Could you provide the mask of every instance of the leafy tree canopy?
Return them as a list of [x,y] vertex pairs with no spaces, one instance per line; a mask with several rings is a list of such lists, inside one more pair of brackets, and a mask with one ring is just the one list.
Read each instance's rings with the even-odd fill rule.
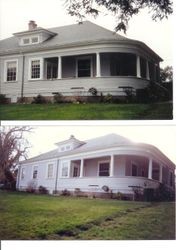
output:
[[122,31],[126,32],[129,20],[134,16],[139,13],[142,9],[147,8],[153,20],[157,21],[167,17],[173,12],[172,5],[172,0],[65,0],[68,13],[72,16],[78,17],[78,20],[81,21],[88,15],[95,17],[102,13],[112,13],[115,17],[117,22],[116,31]]
[[172,66],[167,66],[163,69],[160,69],[160,77],[162,82],[168,82],[173,81],[173,70]]

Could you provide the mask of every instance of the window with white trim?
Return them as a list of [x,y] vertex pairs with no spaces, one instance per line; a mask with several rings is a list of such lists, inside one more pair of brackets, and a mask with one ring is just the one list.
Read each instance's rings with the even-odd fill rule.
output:
[[26,45],[30,43],[30,39],[28,38],[24,38],[23,40],[23,44]]
[[62,165],[62,169],[61,176],[64,177],[68,177],[68,166],[69,166],[68,162],[63,162]]
[[21,179],[22,181],[25,177],[25,168],[22,168],[21,171]]
[[108,162],[100,162],[99,165],[99,176],[109,176],[110,168],[110,163]]
[[34,166],[33,169],[33,179],[37,179],[38,173],[38,166]]
[[47,177],[48,178],[53,178],[53,174],[54,166],[53,164],[48,164]]
[[32,60],[31,63],[31,79],[40,79],[40,60],[39,59],[37,60]]
[[16,81],[17,79],[17,62],[16,60],[14,61],[7,61],[6,64],[6,80],[7,82]]
[[28,37],[22,38],[21,43],[21,45],[28,45],[35,44],[39,43],[39,36],[35,36],[33,37]]
[[32,44],[40,42],[39,41],[39,37],[37,36],[38,37],[33,37],[31,38],[31,42]]

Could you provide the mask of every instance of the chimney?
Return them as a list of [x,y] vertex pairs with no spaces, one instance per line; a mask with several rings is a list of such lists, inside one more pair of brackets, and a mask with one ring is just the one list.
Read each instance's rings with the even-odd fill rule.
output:
[[31,20],[30,20],[28,24],[28,27],[30,31],[36,29],[37,27],[37,25],[35,21]]

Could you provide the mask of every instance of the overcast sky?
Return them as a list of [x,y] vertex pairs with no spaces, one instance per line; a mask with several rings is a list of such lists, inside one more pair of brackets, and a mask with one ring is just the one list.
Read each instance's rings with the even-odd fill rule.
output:
[[83,141],[89,139],[97,137],[106,135],[110,133],[115,133],[122,136],[126,137],[131,140],[135,142],[142,142],[154,145],[170,158],[175,164],[176,160],[176,143],[175,126],[172,125],[168,126],[134,126],[122,125],[116,126],[88,125],[84,126],[76,125],[70,125],[68,126],[36,126],[33,133],[26,136],[30,143],[32,147],[30,148],[29,157],[35,156],[53,149],[58,148],[54,144],[61,141],[69,139],[70,135],[74,135],[78,139]]
[[[0,0],[0,40],[11,36],[13,33],[25,30],[27,30],[29,20],[35,20],[40,27],[48,28],[76,23],[77,19],[68,15],[63,4],[65,0]],[[142,11],[142,13],[133,18],[129,23],[129,27],[127,33],[127,37],[143,41],[164,59],[164,63],[161,64],[162,68],[167,65],[172,65],[172,36],[173,38],[172,29],[172,21],[173,17],[157,22],[152,21],[147,11]],[[89,20],[94,22],[97,24],[107,28],[113,31],[116,24],[113,16],[109,15],[110,16],[101,16],[96,19],[90,17]]]

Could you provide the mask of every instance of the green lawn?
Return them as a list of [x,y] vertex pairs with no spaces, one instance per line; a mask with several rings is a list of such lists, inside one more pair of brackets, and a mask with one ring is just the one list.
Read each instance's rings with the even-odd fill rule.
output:
[[0,240],[17,239],[52,239],[56,240],[71,239],[99,239],[103,240],[110,239],[114,240],[159,239],[175,239],[175,203],[154,203],[138,202],[111,200],[68,197],[56,197],[45,195],[35,195],[23,193],[12,193],[0,192]]
[[147,104],[116,104],[94,103],[89,103],[87,104],[16,104],[0,105],[0,120],[105,120],[119,120],[126,119],[124,120],[135,119],[172,119],[172,103]]

